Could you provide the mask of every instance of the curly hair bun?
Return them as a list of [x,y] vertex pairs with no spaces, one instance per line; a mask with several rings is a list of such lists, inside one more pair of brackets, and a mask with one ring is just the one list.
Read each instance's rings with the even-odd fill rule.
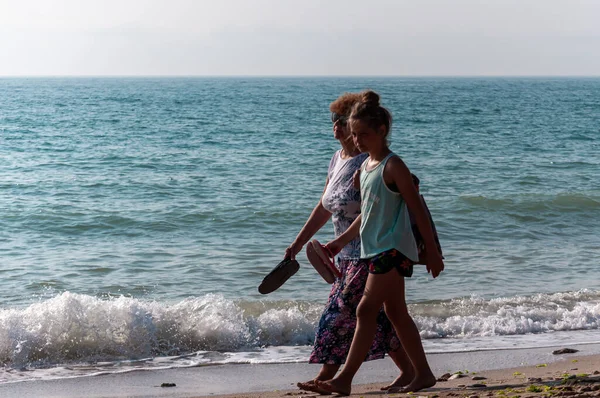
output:
[[371,90],[367,90],[362,93],[362,102],[370,106],[379,106],[380,104],[380,97],[378,94]]
[[360,102],[362,98],[360,93],[347,93],[347,92],[343,94],[330,104],[330,111],[339,114],[337,115],[349,116],[352,109],[352,107],[355,103]]

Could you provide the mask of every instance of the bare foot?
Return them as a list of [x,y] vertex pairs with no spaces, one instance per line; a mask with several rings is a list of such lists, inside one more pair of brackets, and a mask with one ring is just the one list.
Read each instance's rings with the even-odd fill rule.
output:
[[346,396],[350,395],[351,391],[351,385],[340,381],[336,379],[330,379],[332,380],[325,381],[315,380],[315,383],[318,387],[330,392],[335,393]]
[[315,380],[310,380],[306,382],[299,382],[297,383],[297,387],[302,390],[307,391],[313,392],[317,393],[321,395],[331,395],[331,392],[317,386],[315,382]]
[[404,372],[398,376],[392,383],[381,388],[382,391],[387,391],[391,393],[395,393],[400,391],[405,386],[409,385],[413,378],[413,375],[410,375],[405,372]]
[[406,387],[402,388],[399,392],[405,393],[410,392],[415,392],[427,388],[434,386],[436,383],[436,378],[432,373],[424,377],[418,377],[412,380]]

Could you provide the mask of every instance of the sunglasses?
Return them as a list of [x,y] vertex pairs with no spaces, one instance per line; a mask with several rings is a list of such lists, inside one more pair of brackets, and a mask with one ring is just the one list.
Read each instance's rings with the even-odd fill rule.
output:
[[342,115],[340,115],[334,112],[332,112],[331,116],[331,120],[334,124],[339,121],[343,124],[346,124],[347,120],[347,117]]

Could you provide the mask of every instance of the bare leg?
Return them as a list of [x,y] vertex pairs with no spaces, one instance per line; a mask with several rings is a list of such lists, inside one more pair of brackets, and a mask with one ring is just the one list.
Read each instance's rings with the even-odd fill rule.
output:
[[315,384],[315,380],[328,380],[334,377],[341,365],[329,364],[323,364],[319,373],[315,379],[310,380],[306,382],[298,382],[297,387],[302,390],[314,392],[318,393],[322,395],[330,395],[330,392],[319,387]]
[[400,371],[399,375],[392,383],[381,388],[381,390],[386,390],[392,393],[400,391],[400,389],[408,385],[414,378],[414,370],[411,362],[402,346],[400,346],[396,351],[392,351],[388,353],[390,357],[394,362]]
[[436,380],[430,368],[425,355],[418,330],[412,318],[408,312],[405,300],[405,293],[404,278],[398,273],[394,271],[386,274],[389,280],[394,281],[394,285],[389,289],[390,297],[385,301],[384,306],[386,314],[392,323],[411,362],[414,372],[414,379],[400,392],[413,392],[436,385]]
[[386,275],[381,275],[369,274],[367,280],[364,294],[357,309],[357,326],[346,362],[341,372],[334,378],[328,381],[316,381],[316,384],[323,389],[343,395],[349,395],[351,392],[351,386],[353,378],[365,359],[372,344],[376,331],[378,313],[388,294],[387,279]]

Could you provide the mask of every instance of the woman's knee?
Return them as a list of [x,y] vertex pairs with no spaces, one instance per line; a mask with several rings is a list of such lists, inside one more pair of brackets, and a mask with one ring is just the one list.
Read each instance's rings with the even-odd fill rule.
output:
[[367,299],[368,300],[362,299],[357,308],[356,313],[358,319],[375,320],[377,317],[381,308],[381,303],[377,303]]
[[395,319],[400,320],[398,321],[404,320],[410,317],[407,306],[403,303],[393,303],[386,302],[384,305],[384,310],[386,314],[390,320]]

